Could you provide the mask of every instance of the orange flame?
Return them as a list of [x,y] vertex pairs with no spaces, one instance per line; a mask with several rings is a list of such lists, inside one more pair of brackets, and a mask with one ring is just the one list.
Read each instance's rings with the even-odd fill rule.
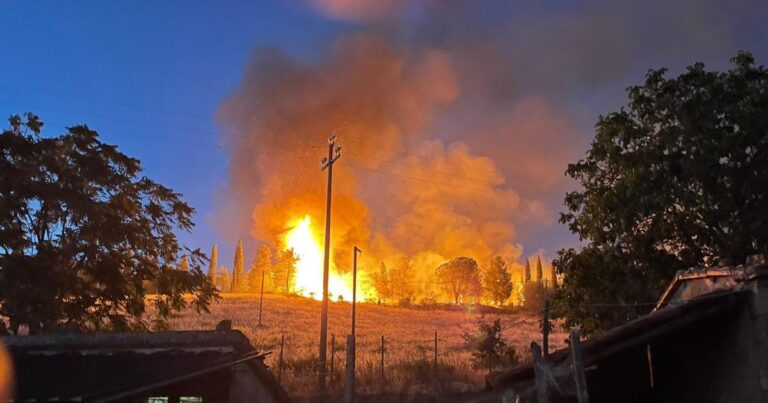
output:
[[[286,249],[292,249],[298,258],[295,275],[295,290],[298,294],[318,300],[322,300],[323,266],[323,252],[322,245],[313,229],[310,215],[305,215],[303,219],[295,220],[290,224],[290,229],[283,236],[283,244]],[[351,276],[338,274],[336,268],[332,265],[329,274],[329,299],[336,299],[340,297],[347,302],[352,300]],[[363,296],[358,293],[358,299],[363,301]]]

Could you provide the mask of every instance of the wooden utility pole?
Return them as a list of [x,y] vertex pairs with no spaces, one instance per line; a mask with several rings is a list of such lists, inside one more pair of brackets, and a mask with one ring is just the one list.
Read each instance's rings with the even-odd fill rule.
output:
[[583,357],[582,348],[580,341],[580,330],[577,328],[572,328],[570,336],[570,343],[573,367],[575,384],[576,384],[578,403],[589,403]]
[[321,391],[325,390],[326,381],[327,339],[328,301],[329,269],[330,236],[331,222],[332,177],[332,170],[334,162],[341,156],[341,147],[335,144],[336,140],[336,136],[332,135],[328,137],[328,157],[323,158],[321,162],[321,170],[328,170],[327,181],[326,217],[325,236],[322,297],[321,318],[321,324],[319,346],[319,359],[318,384]]
[[549,320],[549,308],[550,310],[549,299],[545,300],[543,315],[543,330],[542,328],[543,338],[542,342],[543,358],[548,361],[549,355],[549,334],[550,330],[549,325],[550,327]]
[[354,246],[353,251],[353,280],[352,301],[352,305],[351,332],[352,336],[355,336],[356,322],[356,284],[357,262],[357,254],[363,252],[356,246]]
[[265,271],[262,267],[261,283],[260,290],[259,312],[258,325],[258,327],[262,327],[262,309],[263,303],[264,285],[265,275]]

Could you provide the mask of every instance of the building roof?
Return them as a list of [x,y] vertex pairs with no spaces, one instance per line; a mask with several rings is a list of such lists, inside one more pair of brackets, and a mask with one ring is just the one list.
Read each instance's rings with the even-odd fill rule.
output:
[[[661,308],[649,314],[610,330],[599,336],[582,343],[585,365],[590,365],[597,361],[630,348],[646,344],[655,339],[675,331],[687,325],[741,305],[747,300],[748,291],[742,290],[726,290],[699,297],[678,305],[672,305]],[[512,368],[495,372],[488,377],[488,382],[491,387],[506,385],[534,378],[532,362]],[[570,350],[566,348],[551,353],[549,357],[550,362],[559,365],[570,358]]]
[[114,400],[143,394],[158,388],[226,369],[240,363],[247,363],[256,376],[279,401],[288,401],[287,396],[263,363],[264,354],[258,352],[240,331],[226,330],[222,331],[192,331],[145,333],[111,333],[67,335],[18,336],[1,338],[13,358],[17,382],[16,389],[17,401],[48,401],[56,399],[60,401],[75,401]]

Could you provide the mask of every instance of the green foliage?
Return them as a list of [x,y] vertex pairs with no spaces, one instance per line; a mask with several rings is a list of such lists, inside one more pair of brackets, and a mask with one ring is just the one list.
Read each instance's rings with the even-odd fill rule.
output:
[[232,278],[231,289],[230,287],[231,292],[243,292],[246,288],[244,272],[244,268],[243,245],[242,240],[239,240],[236,249],[234,257]]
[[[270,273],[272,269],[272,249],[266,244],[264,244],[258,249],[256,258],[252,265],[248,275],[248,280],[249,290],[252,292],[260,292],[265,273]],[[264,284],[264,285],[266,289],[266,284]]]
[[596,136],[585,159],[568,166],[567,174],[580,184],[581,190],[568,193],[565,200],[568,211],[560,220],[589,245],[582,250],[560,250],[555,264],[564,277],[555,307],[557,316],[566,317],[565,326],[580,324],[585,334],[599,332],[630,319],[641,312],[631,308],[616,310],[584,308],[588,303],[627,303],[654,300],[677,270],[695,266],[711,266],[719,256],[741,262],[750,254],[768,252],[768,130],[768,72],[761,66],[756,66],[751,54],[742,52],[732,59],[732,69],[726,72],[707,71],[701,63],[694,64],[677,78],[667,78],[665,69],[649,71],[643,85],[630,88],[628,106],[600,118],[596,126]]
[[465,342],[470,349],[475,362],[474,363],[476,368],[486,368],[489,373],[495,368],[513,366],[519,363],[515,350],[512,346],[508,346],[502,334],[503,329],[499,318],[496,319],[491,323],[486,322],[483,315],[477,320],[475,331],[464,333],[464,338]]
[[467,300],[472,297],[479,297],[482,292],[479,269],[477,262],[473,259],[466,257],[458,257],[439,266],[437,270],[445,292],[451,296],[456,305],[459,301],[468,302]]
[[485,272],[483,280],[484,287],[489,297],[495,304],[500,305],[510,297],[513,287],[510,274],[505,260],[500,256],[496,256],[491,258],[489,266]]
[[[38,333],[66,327],[84,330],[110,330],[145,329],[150,325],[144,318],[147,302],[153,303],[158,313],[156,327],[162,328],[170,314],[191,305],[196,311],[207,311],[209,303],[217,297],[215,288],[200,269],[206,257],[198,251],[187,251],[189,271],[176,270],[177,258],[181,250],[173,230],[191,230],[194,210],[180,199],[180,195],[142,175],[140,162],[121,153],[115,146],[101,143],[97,133],[86,126],[72,126],[61,136],[44,138],[39,135],[43,124],[35,114],[10,117],[10,128],[0,134],[0,287],[0,314],[8,319],[12,328],[27,324],[31,332]],[[157,295],[150,301],[146,298],[148,284]],[[193,299],[184,300],[190,293]]]

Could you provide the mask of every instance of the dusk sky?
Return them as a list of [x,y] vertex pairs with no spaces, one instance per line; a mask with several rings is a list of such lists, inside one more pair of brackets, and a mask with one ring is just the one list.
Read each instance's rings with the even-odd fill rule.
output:
[[[473,231],[472,223],[505,221],[497,232],[510,239],[476,247],[480,250],[519,250],[509,256],[527,256],[542,251],[550,259],[557,249],[579,243],[556,220],[569,184],[562,175],[567,163],[583,156],[595,131],[591,128],[599,115],[616,110],[625,103],[625,87],[641,83],[648,68],[670,67],[670,75],[699,60],[711,68],[727,69],[729,59],[742,49],[751,51],[760,64],[768,64],[768,1],[636,1],[618,5],[611,1],[370,1],[359,0],[103,2],[105,1],[0,1],[0,47],[4,52],[0,70],[0,116],[33,111],[46,123],[44,135],[59,135],[65,126],[83,123],[98,131],[104,141],[141,160],[147,175],[181,193],[197,211],[193,233],[180,235],[184,244],[207,251],[214,242],[220,245],[220,261],[229,264],[237,238],[270,240],[258,227],[258,194],[266,194],[269,174],[254,171],[255,183],[237,177],[253,167],[284,163],[264,158],[253,164],[244,161],[249,143],[265,154],[280,142],[255,132],[297,127],[296,131],[275,134],[286,140],[298,136],[319,148],[308,148],[316,174],[295,180],[323,187],[326,176],[318,169],[328,128],[338,130],[345,163],[336,170],[343,193],[345,172],[354,172],[355,184],[347,190],[368,205],[366,233],[392,239],[403,230],[385,223],[405,216],[402,225],[420,220],[404,207],[418,198],[392,206],[385,191],[372,197],[372,186],[398,194],[409,191],[413,179],[432,185],[444,183],[441,171],[466,159],[472,168],[459,175],[459,188],[493,189],[494,197],[486,206],[501,206],[514,199],[514,212],[494,216],[472,212],[473,200],[444,208],[451,222],[462,222],[455,231]],[[366,123],[344,115],[344,111],[361,111],[340,103],[331,121],[318,124],[316,134],[304,131],[308,124],[280,121],[306,106],[270,106],[273,97],[283,100],[306,100],[311,105],[334,105],[337,87],[322,83],[343,81],[343,94],[356,93],[371,78],[386,73],[355,70],[391,51],[393,64],[405,72],[396,92],[371,90],[374,97],[390,97],[367,116],[380,128],[397,127],[392,153],[365,150],[357,136],[376,139],[382,131],[344,133]],[[319,79],[318,85],[286,92],[279,86],[285,75]],[[417,110],[412,117],[402,118],[403,110],[392,108],[413,101]],[[474,169],[494,171],[493,176],[477,178]],[[349,68],[336,77],[336,65]],[[368,55],[359,49],[381,49]],[[284,171],[280,180],[293,183]],[[422,166],[420,158],[435,158]],[[249,119],[267,123],[252,126]]]

